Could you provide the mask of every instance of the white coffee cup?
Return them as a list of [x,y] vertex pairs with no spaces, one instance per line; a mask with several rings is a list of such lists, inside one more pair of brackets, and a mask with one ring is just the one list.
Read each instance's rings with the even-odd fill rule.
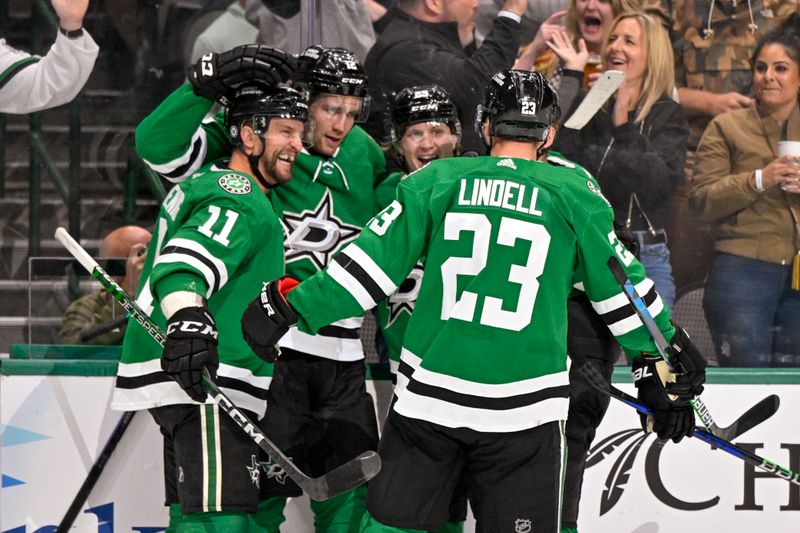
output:
[[[779,141],[777,151],[779,157],[790,156],[800,158],[800,141]],[[782,184],[781,187],[784,190],[795,190],[800,189],[800,185],[795,184],[787,185]],[[792,166],[800,166],[800,162],[795,161]]]

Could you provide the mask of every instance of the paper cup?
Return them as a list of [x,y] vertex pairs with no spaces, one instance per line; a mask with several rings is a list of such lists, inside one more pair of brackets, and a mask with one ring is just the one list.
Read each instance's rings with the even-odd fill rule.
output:
[[[790,156],[800,158],[800,141],[779,141],[777,151],[779,157]],[[800,186],[795,184],[789,185],[783,185],[782,183],[781,188],[788,191],[797,191],[800,187]],[[800,165],[800,163],[796,162],[793,165]]]

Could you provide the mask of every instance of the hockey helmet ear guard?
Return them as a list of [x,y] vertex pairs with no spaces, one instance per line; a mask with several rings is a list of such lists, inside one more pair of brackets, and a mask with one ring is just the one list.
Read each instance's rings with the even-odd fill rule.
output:
[[[550,128],[556,126],[561,115],[557,94],[544,76],[540,73],[506,69],[494,75],[486,89],[484,103],[478,107],[475,126],[476,132],[490,148],[492,138],[496,137],[518,141],[537,142],[544,142],[548,140]],[[486,142],[484,128],[486,121],[490,124],[489,130],[490,142]]]

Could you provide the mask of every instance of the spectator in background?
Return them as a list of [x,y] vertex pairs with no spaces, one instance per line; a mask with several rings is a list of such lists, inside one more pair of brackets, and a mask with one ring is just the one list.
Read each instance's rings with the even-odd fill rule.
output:
[[[125,310],[104,290],[97,290],[78,299],[71,303],[65,312],[59,336],[62,343],[69,344],[114,345],[121,344],[126,329],[125,318]],[[135,294],[146,257],[147,246],[151,239],[150,231],[138,226],[130,225],[118,228],[107,235],[101,242],[98,254],[100,258],[112,258],[125,260],[124,271],[116,276],[113,268],[106,266],[107,270],[128,294]]]
[[[688,131],[686,120],[678,104],[671,98],[674,86],[673,56],[667,33],[655,18],[640,12],[626,12],[616,17],[604,42],[603,67],[623,71],[625,80],[607,105],[581,130],[564,129],[559,135],[555,148],[568,158],[584,166],[598,181],[615,211],[615,218],[632,230],[640,245],[640,260],[665,303],[670,307],[674,301],[675,291],[665,228],[670,222],[676,190],[682,179]],[[576,51],[569,42],[555,40],[552,49],[568,65],[580,65],[575,56],[587,57],[586,50]],[[582,77],[582,71],[574,71],[569,76]]]
[[217,18],[203,31],[197,37],[192,48],[189,64],[194,64],[201,56],[211,52],[223,52],[239,45],[255,43],[259,30],[245,18],[245,9],[246,0],[236,0],[229,4],[223,13]]
[[677,288],[694,285],[704,281],[710,264],[713,240],[709,226],[698,219],[688,205],[689,189],[691,185],[697,144],[710,120],[721,113],[752,106],[752,81],[750,61],[758,39],[765,34],[778,27],[792,14],[800,11],[800,0],[750,0],[746,1],[694,0],[659,0],[647,0],[647,4],[660,7],[670,29],[676,63],[676,83],[679,102],[689,122],[690,132],[685,169],[686,182],[678,191],[672,236],[673,263]]
[[520,20],[527,6],[527,0],[506,0],[494,23],[492,30],[480,48],[474,48],[474,29],[478,0],[398,0],[398,9],[387,15],[393,17],[383,31],[367,56],[365,68],[370,80],[370,93],[373,100],[372,113],[366,129],[378,140],[385,140],[386,103],[392,94],[408,86],[434,84],[439,85],[451,94],[458,109],[460,122],[465,125],[462,140],[462,150],[484,152],[486,148],[473,129],[477,105],[482,102],[484,88],[494,73],[513,65],[521,42]]
[[798,269],[800,197],[800,157],[777,157],[778,142],[782,140],[800,141],[800,112],[797,107],[800,88],[800,20],[796,14],[790,21],[794,31],[776,30],[764,36],[755,49],[752,71],[756,105],[720,114],[711,121],[698,146],[695,179],[691,190],[690,203],[702,219],[716,223],[715,252],[704,295],[704,309],[721,366],[800,366],[800,286],[792,286],[792,261]]
[[[309,2],[298,0],[246,0],[246,18],[259,28],[257,43],[279,48],[293,54],[300,54],[307,46],[319,44],[327,48],[343,48],[353,52],[363,63],[369,50],[375,42],[375,34],[365,0],[320,0],[316,2],[317,10],[315,14],[309,13]],[[309,27],[308,20],[314,20],[314,27]]]
[[21,114],[34,112],[64,104],[74,99],[86,82],[91,72],[98,54],[99,48],[90,35],[83,28],[83,21],[90,0],[51,0],[59,21],[59,29],[55,42],[45,56],[41,57],[16,50],[0,38],[0,112]]
[[[527,10],[521,21],[523,35],[535,35],[544,21],[554,13],[566,9],[570,0],[529,0]],[[503,0],[479,0],[476,22],[475,36],[477,43],[481,43],[491,29],[493,21],[503,4]]]
[[[582,45],[587,50],[589,59],[594,66],[599,65],[604,38],[611,26],[612,19],[622,12],[637,10],[640,6],[638,0],[570,0],[568,10],[554,12],[544,20],[539,28],[533,41],[527,46],[514,67],[521,69],[534,69],[545,74],[555,87],[559,88],[564,66],[562,59],[550,50],[547,42],[551,40],[555,34],[560,34],[563,40],[568,40],[575,49],[580,50]],[[599,74],[599,67],[596,73],[591,74],[586,80],[586,87],[590,86]],[[559,94],[562,106],[567,111],[568,107],[564,105],[563,94]],[[563,27],[558,21],[563,20]]]

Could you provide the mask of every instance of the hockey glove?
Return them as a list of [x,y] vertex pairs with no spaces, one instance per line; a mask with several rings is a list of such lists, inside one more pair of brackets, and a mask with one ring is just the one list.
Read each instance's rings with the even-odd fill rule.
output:
[[695,425],[693,410],[689,402],[690,398],[670,396],[666,387],[667,383],[673,383],[681,377],[671,372],[666,364],[660,356],[644,354],[632,360],[632,372],[635,386],[637,387],[639,400],[653,412],[652,420],[645,415],[640,415],[643,429],[647,432],[655,432],[661,440],[671,439],[677,443],[685,436],[691,435]]
[[245,340],[255,353],[264,360],[271,363],[275,361],[280,354],[277,342],[291,327],[297,323],[298,317],[295,311],[283,296],[298,285],[300,281],[287,276],[282,278],[266,283],[258,296],[248,305],[242,317],[242,333]]
[[207,367],[211,376],[215,379],[219,361],[217,348],[218,342],[218,334],[214,320],[208,311],[202,307],[187,307],[176,311],[167,324],[167,336],[161,360],[162,370],[175,380],[192,399],[198,402],[206,402],[206,392],[202,385],[202,370]]
[[229,99],[237,88],[248,82],[260,82],[272,86],[289,80],[296,66],[295,59],[282,50],[260,45],[241,45],[225,52],[206,54],[187,70],[187,78],[193,87],[195,94],[215,101],[223,105],[228,105]]
[[678,375],[677,380],[673,383],[667,383],[666,387],[667,393],[686,399],[690,399],[702,393],[705,380],[706,361],[695,345],[691,341],[686,331],[681,327],[673,322],[676,332],[670,341],[670,345],[667,351],[672,365]]

